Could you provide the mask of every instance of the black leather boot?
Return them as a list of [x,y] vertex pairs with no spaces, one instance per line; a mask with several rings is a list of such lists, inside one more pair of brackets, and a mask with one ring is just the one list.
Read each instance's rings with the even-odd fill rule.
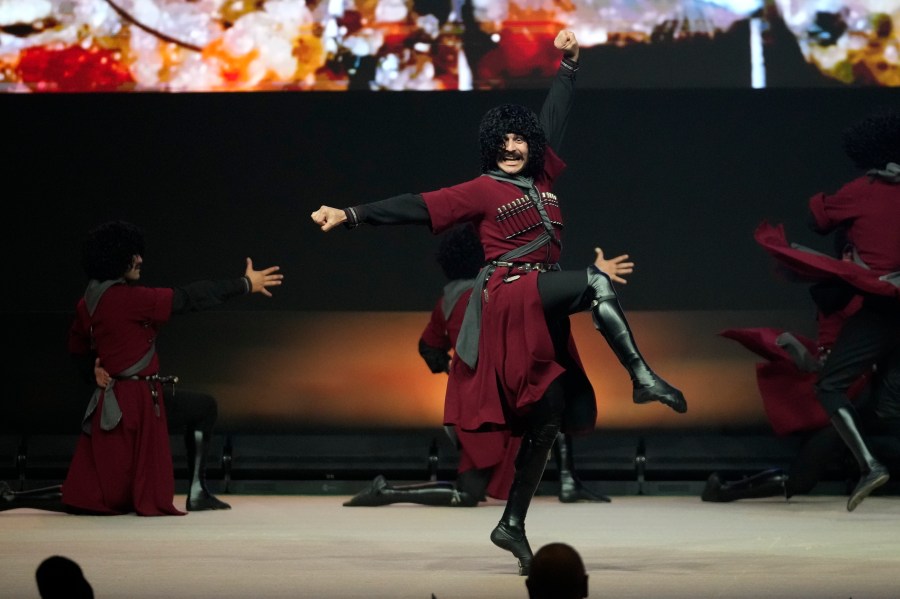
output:
[[517,558],[518,566],[518,575],[523,576],[529,576],[533,553],[526,536],[524,528],[524,522],[519,522],[508,518],[500,521],[491,533],[490,538],[495,545],[510,552]]
[[572,438],[569,434],[559,433],[553,449],[558,469],[560,486],[558,494],[559,501],[564,503],[583,502],[611,502],[610,498],[604,495],[594,493],[585,487],[582,482],[574,473],[574,462],[572,450]]
[[742,499],[757,498],[780,496],[786,498],[786,485],[789,477],[780,469],[772,469],[732,482],[723,483],[716,472],[711,474],[701,495],[702,502],[729,502]]
[[186,446],[190,486],[186,501],[186,511],[199,511],[231,509],[230,505],[220,500],[209,491],[206,481],[206,463],[209,450],[210,439],[208,434],[201,430],[187,430],[184,437]]
[[46,511],[63,512],[69,511],[61,501],[62,489],[60,485],[18,492],[14,491],[6,482],[0,481],[0,511],[24,508],[37,509]]
[[888,482],[889,478],[888,470],[871,454],[861,434],[858,429],[850,407],[841,407],[831,417],[831,422],[857,461],[862,476],[848,499],[847,510],[852,511],[873,491]]
[[588,269],[588,280],[594,294],[591,304],[591,310],[594,326],[603,336],[614,353],[630,375],[633,385],[633,403],[641,404],[656,401],[668,406],[679,413],[686,413],[687,405],[682,392],[669,384],[651,370],[638,350],[630,328],[618,302],[617,295],[610,279],[592,264]]
[[510,552],[517,558],[519,575],[525,576],[529,575],[533,554],[525,533],[525,518],[532,499],[542,478],[553,444],[559,431],[560,421],[558,414],[549,421],[526,433],[516,459],[516,470],[504,512],[498,524],[492,532],[490,538],[495,545]]
[[379,506],[397,503],[411,503],[434,506],[459,507],[475,507],[478,503],[478,499],[463,491],[458,490],[452,483],[439,481],[417,484],[393,486],[389,484],[386,478],[382,475],[378,475],[368,486],[342,505],[350,507],[365,506]]

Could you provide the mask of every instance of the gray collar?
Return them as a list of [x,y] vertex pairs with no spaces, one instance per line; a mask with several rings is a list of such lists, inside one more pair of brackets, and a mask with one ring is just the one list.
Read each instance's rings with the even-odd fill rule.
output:
[[867,175],[872,179],[878,178],[879,179],[889,183],[900,183],[900,164],[892,162],[888,162],[884,169],[872,169],[867,172]]

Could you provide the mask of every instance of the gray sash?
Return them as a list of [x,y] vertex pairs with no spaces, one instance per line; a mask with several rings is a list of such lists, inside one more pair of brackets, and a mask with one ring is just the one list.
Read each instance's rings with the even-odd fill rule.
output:
[[[900,288],[900,271],[896,271],[877,277],[880,280]],[[795,243],[790,243],[791,248],[809,253],[824,256],[836,260],[838,259],[803,245]],[[870,271],[870,268],[860,257],[855,247],[852,247],[852,260],[856,265]]]
[[487,281],[496,269],[496,262],[509,262],[526,255],[543,246],[551,243],[551,238],[545,232],[527,244],[511,250],[485,266],[480,270],[475,280],[472,293],[468,301],[455,350],[457,354],[470,368],[475,369],[478,358],[478,349],[481,325],[482,299]]
[[[112,377],[105,389],[99,387],[95,388],[82,421],[82,430],[86,435],[91,435],[91,416],[95,411],[102,395],[104,400],[100,418],[100,429],[107,431],[114,429],[121,420],[122,414],[114,389],[116,379]],[[84,296],[88,312],[91,318],[104,292],[116,284],[123,283],[125,279],[118,279],[101,282],[94,280],[90,281]],[[155,353],[155,342],[139,361],[116,375],[118,377],[127,377],[135,375],[149,365]]]
[[804,372],[817,372],[821,370],[821,365],[817,359],[811,354],[804,344],[800,342],[792,332],[783,332],[776,338],[775,343],[789,354],[797,368]]
[[458,279],[448,282],[444,287],[442,297],[441,308],[445,321],[449,319],[452,312],[461,295],[468,290],[472,289],[474,283],[474,279]]
[[891,273],[880,276],[879,279],[900,288],[900,271],[896,271]]
[[464,363],[474,370],[477,364],[481,324],[482,302],[486,283],[496,268],[496,262],[510,262],[527,255],[539,248],[554,242],[561,247],[561,243],[558,239],[532,179],[519,176],[513,177],[499,171],[491,171],[485,175],[498,181],[510,183],[526,191],[539,213],[545,230],[542,234],[527,244],[511,250],[485,266],[478,273],[467,305],[455,351]]
[[82,429],[86,434],[91,435],[91,416],[95,412],[101,396],[103,396],[104,400],[100,418],[100,428],[106,431],[113,430],[121,420],[122,414],[114,389],[116,377],[124,378],[135,375],[149,365],[155,352],[155,344],[148,351],[138,362],[111,378],[105,389],[98,387],[94,390],[82,422]]

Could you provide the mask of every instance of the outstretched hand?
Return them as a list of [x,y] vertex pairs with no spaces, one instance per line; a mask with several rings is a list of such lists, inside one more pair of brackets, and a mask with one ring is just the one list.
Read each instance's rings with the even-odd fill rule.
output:
[[579,47],[578,42],[573,31],[569,30],[563,30],[559,32],[554,41],[554,46],[558,49],[562,51],[564,56],[577,62],[579,54]]
[[323,232],[327,232],[346,221],[346,214],[344,210],[322,205],[319,209],[311,213],[312,220],[319,226]]
[[261,293],[272,298],[271,292],[266,288],[274,286],[281,286],[283,277],[283,274],[276,274],[281,268],[277,266],[270,267],[260,270],[254,270],[251,258],[247,257],[245,275],[250,281],[252,293]]
[[609,259],[604,259],[604,253],[600,247],[594,248],[595,256],[594,265],[603,272],[608,275],[613,282],[621,284],[627,284],[627,281],[622,276],[630,274],[634,271],[634,262],[628,262],[629,255],[625,254]]

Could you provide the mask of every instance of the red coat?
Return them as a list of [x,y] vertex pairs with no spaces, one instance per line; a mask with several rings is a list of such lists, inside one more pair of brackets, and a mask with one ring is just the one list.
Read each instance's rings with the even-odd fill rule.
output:
[[[519,278],[509,283],[503,282],[508,269],[498,267],[487,283],[482,297],[482,322],[477,366],[473,371],[455,355],[452,362],[445,406],[445,422],[463,430],[475,430],[486,425],[504,427],[508,424],[504,412],[504,403],[513,414],[520,415],[542,397],[550,383],[567,370],[557,361],[538,292],[536,273],[521,273]],[[487,259],[491,260],[536,238],[544,231],[537,210],[532,207],[507,218],[498,218],[505,208],[526,197],[518,187],[482,176],[465,183],[423,194],[434,233],[440,233],[459,223],[471,222],[476,226]],[[574,365],[572,374],[579,379],[578,392],[566,399],[579,405],[570,411],[579,415],[578,420],[565,422],[567,432],[584,432],[593,430],[596,419],[596,401],[581,364],[573,338],[569,334],[568,349]],[[558,200],[551,190],[552,185],[566,165],[548,147],[545,153],[545,171],[536,184],[558,236],[562,234],[563,222]],[[551,244],[516,260],[522,262],[556,263],[559,258],[559,246]]]
[[[507,500],[515,469],[515,458],[521,443],[521,437],[513,437],[508,430],[496,431],[473,432],[457,429],[456,433],[460,447],[458,474],[473,469],[493,468],[492,475],[486,490],[488,496],[502,500]],[[455,346],[467,304],[471,294],[470,290],[462,293],[452,307],[449,316],[445,317],[444,297],[440,299],[433,310],[428,324],[421,335],[421,340],[429,346],[447,350]],[[477,401],[474,407],[456,406],[453,411],[464,411],[477,408]],[[454,396],[455,400],[468,399]]]
[[[173,506],[174,480],[165,409],[160,389],[159,398],[159,415],[155,412],[149,384],[144,380],[122,380],[115,383],[115,391],[123,419],[111,430],[103,431],[99,423],[102,405],[92,415],[91,435],[81,434],[63,486],[63,502],[70,506],[102,514],[136,513],[143,516],[184,515]],[[173,293],[171,289],[116,284],[103,293],[91,319],[83,298],[77,305],[75,318],[69,333],[68,348],[71,353],[81,355],[95,349],[104,367],[114,375],[137,363],[155,341],[159,328],[171,315]],[[139,375],[158,374],[158,355]]]
[[[735,341],[767,360],[756,365],[757,384],[767,418],[774,432],[780,436],[802,431],[819,429],[828,425],[829,417],[816,397],[815,386],[819,372],[802,370],[788,352],[775,342],[785,330],[772,328],[727,329],[719,334]],[[818,319],[818,339],[813,341],[799,334],[793,334],[806,348],[813,357],[818,359],[831,348],[844,321],[861,307],[861,297],[857,297],[842,310],[827,316],[820,313]],[[868,382],[870,377],[865,375],[850,388],[849,395],[854,398]]]
[[843,224],[849,225],[848,241],[854,245],[860,258],[875,274],[880,275],[900,270],[900,185],[864,176],[847,183],[833,195],[820,193],[813,196],[808,203],[818,231],[826,233]]
[[[776,344],[776,339],[783,331],[779,329],[762,328],[758,329],[734,329],[723,331],[721,335],[736,340],[768,361],[757,365],[757,383],[768,419],[775,432],[780,435],[825,427],[828,423],[828,416],[816,397],[814,386],[818,379],[818,372],[801,370],[787,352]],[[755,240],[781,264],[809,281],[843,280],[861,291],[881,295],[900,297],[900,288],[879,279],[885,270],[866,269],[856,263],[796,248],[787,241],[783,226],[762,222],[754,233]],[[896,234],[900,229],[879,232],[863,201],[857,195],[847,193],[848,189],[859,189],[863,180],[856,180],[834,196],[816,195],[810,200],[810,208],[823,233],[841,223],[852,223],[849,233],[861,257],[863,253],[858,244],[862,244],[870,261],[874,255],[888,256],[900,237]],[[815,342],[795,334],[813,356],[818,357],[832,346],[844,321],[861,307],[862,298],[858,295],[844,309],[829,316],[818,314],[818,338]],[[900,203],[894,198],[894,204],[884,204],[887,195],[879,196],[871,206],[896,206],[895,214],[885,216],[885,223],[900,217]],[[863,190],[895,193],[900,187],[880,184],[871,188],[866,177]],[[870,377],[866,374],[849,389],[851,399],[864,387]],[[884,267],[893,262],[881,259],[874,262]],[[869,235],[881,237],[869,239]]]
[[[754,234],[756,241],[771,255],[782,264],[808,281],[822,281],[832,279],[841,279],[864,293],[900,298],[900,287],[880,279],[881,276],[900,269],[900,262],[889,270],[875,270],[873,266],[868,269],[853,262],[842,260],[823,254],[806,251],[792,247],[786,239],[783,225],[774,226],[765,222],[758,226]],[[900,239],[896,229],[893,233],[894,241]],[[900,214],[900,201],[896,209]],[[890,262],[878,261],[882,265]]]

